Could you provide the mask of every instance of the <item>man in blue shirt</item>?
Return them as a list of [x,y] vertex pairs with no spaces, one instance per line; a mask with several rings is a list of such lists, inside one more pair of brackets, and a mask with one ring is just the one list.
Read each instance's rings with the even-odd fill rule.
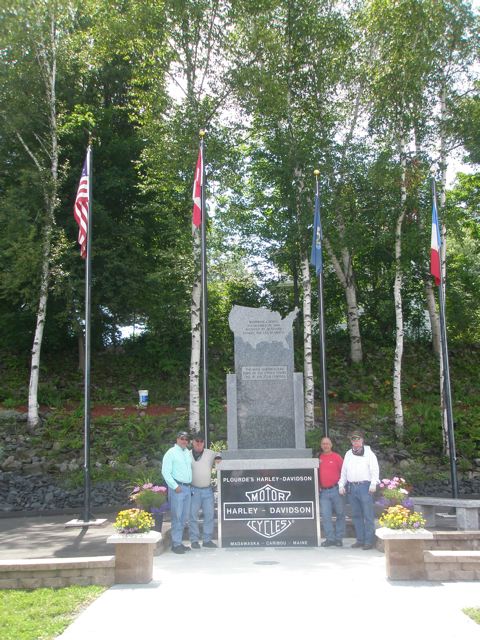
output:
[[189,516],[191,499],[192,467],[192,459],[191,452],[187,447],[189,440],[188,432],[182,431],[177,434],[176,444],[165,453],[162,463],[162,475],[168,486],[168,492],[171,511],[171,524],[172,552],[182,555],[191,548],[182,544],[183,532]]

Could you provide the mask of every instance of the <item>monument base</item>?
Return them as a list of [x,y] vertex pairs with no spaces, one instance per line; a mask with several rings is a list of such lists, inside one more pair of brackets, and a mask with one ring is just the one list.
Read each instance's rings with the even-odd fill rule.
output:
[[218,475],[218,533],[220,547],[305,547],[318,546],[320,539],[320,525],[318,505],[318,459],[300,458],[227,459],[223,458],[217,467]]

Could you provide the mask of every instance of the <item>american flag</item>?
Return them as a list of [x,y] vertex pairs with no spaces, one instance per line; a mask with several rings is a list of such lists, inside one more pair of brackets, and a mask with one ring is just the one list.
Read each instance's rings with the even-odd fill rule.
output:
[[80,248],[81,257],[85,259],[87,255],[87,238],[88,230],[89,208],[89,153],[87,150],[87,155],[85,159],[74,205],[74,216],[79,228],[78,241]]
[[203,156],[202,149],[200,147],[196,166],[193,190],[193,206],[192,221],[194,226],[199,227],[202,223],[202,195],[203,169]]

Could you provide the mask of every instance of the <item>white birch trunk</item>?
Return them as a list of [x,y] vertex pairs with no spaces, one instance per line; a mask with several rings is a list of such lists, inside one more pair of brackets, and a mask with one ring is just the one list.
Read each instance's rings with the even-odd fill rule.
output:
[[404,420],[401,387],[402,377],[402,366],[404,339],[403,314],[402,303],[402,282],[403,278],[401,261],[402,249],[402,227],[405,214],[406,199],[407,195],[406,186],[406,166],[405,141],[403,136],[400,143],[401,181],[400,215],[398,217],[395,232],[395,269],[394,292],[394,299],[396,326],[394,365],[393,378],[393,394],[395,426],[395,432],[397,437],[401,442],[404,432]]
[[[432,282],[432,278],[429,267],[424,272],[423,282],[424,280],[424,289],[432,336],[432,347],[434,352],[437,357],[440,355],[440,322],[435,300],[434,288]],[[419,131],[415,128],[415,145],[417,161],[421,164],[422,153]],[[418,223],[421,233],[425,228],[425,224],[422,216],[418,216]]]
[[39,424],[38,397],[38,391],[40,360],[44,328],[45,324],[50,270],[49,264],[51,231],[46,233],[47,237],[44,248],[42,263],[42,273],[40,289],[40,295],[36,321],[36,326],[31,356],[31,365],[28,400],[28,424],[30,428],[34,428]]
[[191,357],[189,377],[190,394],[189,405],[189,429],[192,431],[200,431],[200,383],[201,339],[201,298],[202,294],[201,287],[201,229],[193,226],[193,251],[194,263],[196,267],[192,291],[191,306]]
[[28,400],[28,425],[32,429],[39,424],[38,397],[39,371],[44,328],[46,319],[46,314],[50,273],[51,243],[55,210],[57,203],[58,173],[58,144],[56,98],[56,57],[57,45],[56,16],[51,14],[49,25],[50,29],[48,42],[42,41],[39,30],[39,40],[35,43],[36,49],[36,58],[42,78],[44,82],[47,105],[49,110],[48,123],[49,139],[47,156],[51,162],[48,170],[44,169],[41,160],[28,146],[23,140],[22,136],[17,132],[17,136],[32,159],[43,178],[44,197],[46,208],[43,233],[44,239],[42,261],[42,271],[35,332],[32,349],[31,367]]
[[428,271],[424,286],[429,317],[432,335],[432,346],[434,353],[438,358],[441,354],[440,339],[441,341],[440,332],[440,322],[435,300],[434,288],[431,280],[432,280],[430,273]]
[[[446,199],[447,149],[446,151],[445,123],[447,116],[446,91],[445,82],[443,82],[440,92],[440,125],[439,129],[440,135],[439,163],[440,173],[440,189],[438,190],[439,210],[440,214],[444,211]],[[444,452],[446,456],[450,455],[448,432],[448,427],[447,410],[445,396],[445,387],[444,364],[441,347],[440,350],[439,369],[442,424],[442,437]],[[443,216],[439,215],[442,221],[441,232],[442,242],[440,254],[440,258],[442,275],[444,300],[446,300],[446,227],[443,221]]]
[[[359,314],[351,256],[345,238],[345,224],[341,213],[337,212],[338,229],[340,240],[341,263],[337,257],[330,243],[324,238],[324,242],[329,256],[332,261],[336,275],[344,289],[347,309],[347,328],[350,341],[350,358],[353,363],[360,363],[363,359],[363,352],[360,329]],[[348,131],[343,144],[343,149],[340,164],[340,173],[336,185],[341,188],[344,178],[345,168],[344,164],[359,117],[364,86],[361,81],[358,86],[352,113],[352,117]]]
[[301,267],[303,291],[304,350],[304,374],[305,396],[304,402],[305,420],[305,426],[306,430],[310,430],[314,428],[314,387],[313,366],[312,343],[312,330],[311,299],[312,297],[309,261],[307,256],[303,255],[301,262]]
[[[304,420],[306,429],[313,429],[314,425],[314,383],[312,357],[311,290],[311,282],[309,262],[308,258],[302,250],[300,259],[303,291],[303,328],[304,364]],[[301,223],[302,218],[301,213],[302,200],[301,197],[304,190],[304,184],[303,173],[301,169],[297,167],[294,170],[296,186],[296,209],[295,213],[298,235],[300,239],[302,236]]]
[[348,249],[343,248],[341,253],[343,266],[338,259],[328,239],[324,237],[324,245],[331,260],[336,274],[343,288],[345,293],[347,309],[347,324],[350,341],[350,356],[353,363],[360,363],[363,359],[363,353],[360,328],[358,305],[356,295],[356,290],[351,263],[351,257]]

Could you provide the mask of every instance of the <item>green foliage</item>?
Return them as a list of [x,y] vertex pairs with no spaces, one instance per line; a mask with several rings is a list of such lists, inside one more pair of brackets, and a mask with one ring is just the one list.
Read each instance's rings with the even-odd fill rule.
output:
[[462,609],[463,612],[478,624],[480,625],[480,607],[469,607]]
[[[260,2],[128,1],[112,5],[106,0],[78,3],[43,2],[31,29],[23,29],[33,8],[17,0],[7,0],[1,8],[0,129],[4,150],[0,160],[0,401],[6,407],[25,406],[28,394],[29,360],[38,301],[47,174],[39,172],[23,143],[42,155],[48,116],[44,79],[36,64],[35,42],[47,35],[47,12],[57,10],[58,28],[56,116],[59,140],[58,199],[52,224],[51,275],[38,401],[57,410],[45,425],[51,443],[55,429],[78,448],[82,440],[80,407],[83,391],[82,374],[78,369],[78,338],[83,333],[84,267],[76,246],[77,228],[71,211],[89,132],[93,134],[94,178],[92,325],[92,402],[120,405],[136,403],[138,388],[149,388],[151,402],[187,406],[191,342],[190,297],[199,262],[192,252],[191,190],[200,126],[205,129],[208,210],[210,407],[214,439],[225,435],[225,373],[233,367],[233,342],[227,319],[232,305],[265,306],[283,313],[303,304],[302,265],[310,250],[314,167],[319,167],[323,230],[331,248],[323,257],[330,401],[337,404],[354,403],[356,418],[385,445],[393,445],[391,389],[395,314],[392,293],[394,266],[393,240],[399,211],[400,174],[397,144],[401,132],[415,153],[407,158],[407,201],[403,231],[402,288],[405,346],[402,386],[406,421],[405,444],[417,455],[435,455],[442,449],[438,405],[438,364],[430,350],[424,311],[431,208],[429,177],[440,132],[453,144],[463,140],[473,162],[478,156],[478,89],[468,80],[479,40],[469,3],[369,0],[364,3]],[[478,345],[480,337],[479,274],[479,175],[460,175],[441,213],[447,228],[447,315],[458,442],[468,465],[478,446]],[[129,460],[142,460],[132,441],[160,453],[170,438],[171,422],[132,418],[110,423],[94,420],[94,446],[101,462],[95,477],[129,477]],[[346,267],[357,292],[364,357],[361,365],[350,365],[344,287],[333,264],[334,255]],[[302,320],[295,324],[297,369],[303,369]],[[447,92],[448,119],[438,123],[440,88]],[[120,326],[143,326],[142,333],[121,341]],[[363,124],[375,135],[364,136]],[[318,305],[314,286],[312,308]],[[362,121],[354,122],[358,106]],[[174,420],[186,426],[186,416]]]
[[227,445],[226,441],[222,440],[219,440],[212,442],[209,446],[210,449],[216,452],[222,452],[222,451],[227,449]]
[[0,607],[2,614],[0,621],[0,635],[3,640],[52,640],[60,635],[69,625],[81,609],[89,605],[106,590],[103,586],[73,586],[57,589],[44,588],[32,590],[1,590],[0,595]]
[[[180,428],[176,422],[176,416],[170,417],[154,417],[133,415],[95,418],[91,420],[91,458],[96,463],[92,466],[91,473],[93,481],[119,480],[132,485],[140,474],[150,478],[159,478],[159,463],[164,453],[174,440],[174,433]],[[32,439],[32,446],[42,446],[46,443],[56,444],[45,451],[47,458],[53,462],[60,455],[82,450],[84,434],[82,410],[71,412],[63,410],[52,412],[44,423],[42,431]],[[80,486],[82,482],[82,469],[62,473],[61,481],[72,487]],[[146,451],[151,464],[156,458],[158,465],[151,468],[147,466]]]

